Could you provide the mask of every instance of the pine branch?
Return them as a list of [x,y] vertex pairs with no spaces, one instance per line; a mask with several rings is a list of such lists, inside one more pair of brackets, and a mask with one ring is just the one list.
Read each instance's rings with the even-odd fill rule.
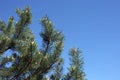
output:
[[[50,71],[50,68],[54,65],[55,61],[52,61],[50,65],[46,68],[45,68],[40,71],[41,67],[39,67],[43,64],[42,61],[43,63],[43,59],[40,63],[40,66],[32,73],[31,74],[29,77],[26,78],[29,79],[29,78],[34,76],[38,74],[43,74],[47,72],[49,69]],[[53,60],[56,60],[57,58],[56,54],[57,55],[56,53],[55,56],[54,55]]]
[[[26,65],[24,66],[26,67],[23,67],[20,69],[18,74],[14,75],[14,76],[11,80],[17,79],[27,68],[31,65],[32,61],[32,49],[31,49],[30,53],[31,51],[31,54],[30,59]],[[32,46],[31,44],[31,48],[32,48]]]

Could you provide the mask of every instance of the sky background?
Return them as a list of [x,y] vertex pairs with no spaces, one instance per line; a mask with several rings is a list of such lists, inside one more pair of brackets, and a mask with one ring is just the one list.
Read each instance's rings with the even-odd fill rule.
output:
[[[80,48],[83,54],[84,60],[85,62],[84,67],[86,75],[87,80],[120,80],[120,1],[118,0],[1,0],[0,3],[0,19],[5,20],[3,21],[7,22],[9,17],[11,16],[15,16],[15,20],[19,19],[18,18],[15,12],[15,9],[18,8],[24,9],[26,5],[30,6],[31,10],[33,14],[33,19],[32,23],[30,27],[35,35],[36,42],[38,42],[40,47],[41,41],[41,40],[39,36],[39,33],[41,29],[41,25],[39,23],[39,19],[46,15],[52,20],[56,28],[62,31],[65,36],[65,45],[64,50],[62,55],[65,60],[65,65],[63,66],[68,67],[69,62],[68,61],[68,52],[71,47],[76,47]],[[66,69],[63,71],[65,72],[68,70]]]

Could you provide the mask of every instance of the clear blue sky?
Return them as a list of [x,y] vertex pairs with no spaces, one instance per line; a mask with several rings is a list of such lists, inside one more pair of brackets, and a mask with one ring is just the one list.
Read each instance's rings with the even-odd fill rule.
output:
[[[30,26],[33,31],[34,35],[35,33],[36,41],[40,43],[40,39],[39,34],[41,27],[39,24],[39,19],[43,16],[47,14],[52,21],[53,21],[56,28],[64,32],[65,38],[65,47],[63,53],[63,55],[65,59],[65,64],[64,64],[67,68],[68,64],[68,52],[69,48],[74,47],[78,47],[82,50],[85,62],[84,67],[86,74],[87,79],[90,80],[120,80],[120,1],[118,0],[1,0],[0,3],[0,18],[5,21],[7,21],[8,17],[12,15],[17,16],[15,13],[15,9],[18,8],[22,8],[22,9],[27,5],[29,5],[33,14],[33,22],[31,26]],[[17,17],[14,18],[17,19]],[[65,71],[66,73],[66,68]]]

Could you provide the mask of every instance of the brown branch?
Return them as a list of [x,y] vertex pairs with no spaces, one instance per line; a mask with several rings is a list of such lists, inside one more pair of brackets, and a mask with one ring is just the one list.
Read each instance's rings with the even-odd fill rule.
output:
[[0,50],[0,54],[3,53],[9,49],[11,48],[9,47],[4,50]]
[[32,61],[32,58],[25,66],[25,67],[20,69],[18,74],[17,74],[10,80],[18,79],[16,78],[20,76],[18,75],[21,75],[25,70],[26,69],[28,68]]
[[49,47],[50,42],[48,40],[47,45],[47,46],[45,50],[45,54],[43,55],[46,55]]

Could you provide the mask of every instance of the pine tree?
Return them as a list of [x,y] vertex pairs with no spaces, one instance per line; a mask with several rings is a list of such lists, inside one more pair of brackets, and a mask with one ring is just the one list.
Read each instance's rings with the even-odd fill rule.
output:
[[[0,77],[3,79],[10,79],[14,80],[17,79],[24,80],[22,79],[40,80],[51,70],[59,60],[62,50],[63,46],[63,42],[64,38],[62,34],[62,33],[57,30],[54,29],[54,25],[52,23],[48,18],[49,17],[43,17],[41,21],[42,27],[43,28],[40,34],[40,35],[42,39],[42,49],[38,50],[36,42],[35,43],[33,34],[29,28],[30,27],[28,27],[31,22],[31,18],[32,16],[29,7],[27,7],[23,10],[17,9],[17,11],[16,11],[19,17],[19,19],[15,24],[14,19],[15,18],[11,17],[9,18],[8,25],[3,22],[4,21],[0,21],[0,56],[1,54],[0,61]],[[13,51],[10,53],[6,53],[10,55],[2,56],[9,50]],[[9,63],[12,66],[7,67]]]
[[73,49],[70,49],[69,56],[70,54],[70,67],[68,68],[69,72],[67,74],[64,79],[67,80],[85,80],[85,73],[83,71],[83,60],[80,50],[75,48],[71,48]]
[[46,80],[50,79],[55,80],[71,80],[69,79],[78,80],[84,80],[83,64],[83,60],[82,60],[80,51],[77,48],[77,50],[74,48],[70,50],[70,62],[71,62],[68,74],[63,79],[62,69],[63,71],[63,59],[60,57],[63,49],[64,36],[63,35],[59,30],[56,30],[51,20],[46,16],[42,18],[40,22],[42,26],[40,34],[40,36],[42,40],[42,47],[39,49],[36,42],[35,41],[34,36],[29,26],[31,24],[32,20],[32,14],[28,6],[24,10],[18,9],[17,8],[16,12],[19,18],[16,22],[13,16],[12,16],[9,18],[8,23],[3,22],[5,21],[0,20],[0,79],[5,80]]

